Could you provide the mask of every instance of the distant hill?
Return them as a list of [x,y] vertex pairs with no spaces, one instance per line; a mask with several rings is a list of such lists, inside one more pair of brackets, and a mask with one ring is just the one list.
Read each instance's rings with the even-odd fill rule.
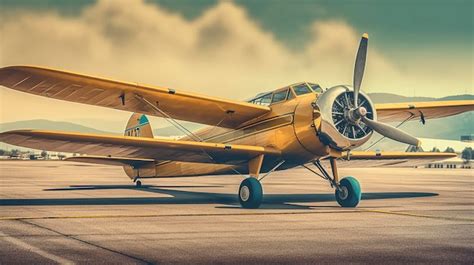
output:
[[369,96],[371,100],[375,103],[393,103],[408,102],[431,101],[436,101],[459,100],[474,100],[474,95],[469,95],[469,94],[449,96],[440,98],[426,97],[410,97],[402,96],[394,94],[386,93],[369,93]]
[[474,95],[465,94],[463,95],[459,95],[449,96],[437,99],[435,100],[440,101],[457,100],[474,100]]
[[44,119],[37,119],[33,120],[28,120],[12,122],[4,123],[0,124],[0,132],[23,129],[30,129],[53,130],[58,130],[72,132],[90,133],[107,134],[115,134],[113,133],[99,130],[89,127],[81,125],[74,123],[57,121],[53,121]]
[[[68,122],[54,121],[43,119],[37,119],[33,120],[27,120],[14,122],[2,123],[0,125],[0,132],[3,132],[13,130],[27,129],[48,130],[61,131],[74,132],[87,133],[106,134],[121,135],[122,133],[99,130],[95,129],[91,127],[85,126],[79,124]],[[166,127],[153,129],[154,135],[161,136],[177,136],[182,135],[182,132],[178,129],[172,126]],[[192,131],[196,130],[206,125],[204,125],[188,122],[179,122],[189,130]]]

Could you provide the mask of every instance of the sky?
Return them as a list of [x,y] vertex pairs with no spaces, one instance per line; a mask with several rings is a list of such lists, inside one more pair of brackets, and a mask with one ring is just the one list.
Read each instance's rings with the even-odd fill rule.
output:
[[[62,1],[58,0],[0,0],[0,67],[23,64],[44,66],[121,80],[168,87],[231,99],[243,100],[263,91],[271,90],[301,81],[310,81],[329,87],[340,84],[351,84],[355,54],[361,34],[367,31],[370,35],[367,67],[362,87],[365,92],[384,92],[410,96],[427,96],[438,97],[460,94],[473,94],[473,1],[443,0],[369,0],[311,1],[305,0],[285,1],[281,0],[239,1],[187,0],[97,0]],[[100,125],[100,120],[126,122],[130,113],[59,101],[25,94],[0,87],[1,112],[0,122],[43,118],[61,121],[73,121],[87,125]]]

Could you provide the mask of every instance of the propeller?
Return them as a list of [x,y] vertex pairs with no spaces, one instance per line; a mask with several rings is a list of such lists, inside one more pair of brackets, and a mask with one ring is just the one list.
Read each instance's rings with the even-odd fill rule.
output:
[[366,117],[368,111],[362,106],[358,107],[358,97],[364,73],[367,54],[368,42],[368,34],[364,33],[362,36],[356,58],[354,70],[353,84],[354,92],[354,108],[349,111],[350,113],[349,117],[351,121],[358,124],[359,121],[361,121],[378,133],[388,138],[401,142],[412,145],[419,146],[421,142],[417,138],[410,135],[392,126],[370,119]]
[[358,96],[360,89],[361,84],[364,73],[366,61],[368,45],[368,34],[364,33],[362,36],[357,54],[355,63],[353,80],[354,96],[354,105],[357,109],[358,105]]
[[410,135],[401,130],[394,127],[390,125],[386,124],[363,117],[362,119],[364,123],[375,131],[384,136],[393,140],[401,142],[419,147],[420,146],[420,142],[417,138]]

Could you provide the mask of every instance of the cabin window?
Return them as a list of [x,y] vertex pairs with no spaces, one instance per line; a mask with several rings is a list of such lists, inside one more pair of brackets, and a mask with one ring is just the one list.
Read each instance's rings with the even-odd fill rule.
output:
[[273,94],[272,103],[272,104],[275,103],[283,101],[287,99],[288,92],[289,90],[287,89],[285,90],[276,92]]
[[294,94],[291,90],[290,88],[288,91],[287,101],[288,100],[295,98]]
[[299,84],[301,85],[297,85],[293,87],[294,90],[297,96],[309,93],[311,93],[311,91],[309,87],[305,84]]

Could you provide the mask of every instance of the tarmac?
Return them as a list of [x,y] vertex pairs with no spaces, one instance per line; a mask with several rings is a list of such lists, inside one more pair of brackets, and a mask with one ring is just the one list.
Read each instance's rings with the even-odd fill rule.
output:
[[347,264],[367,263],[388,264],[412,263],[443,264],[474,264],[474,170],[458,169],[395,168],[373,169],[340,169],[340,175],[354,175],[360,182],[364,197],[357,208],[342,208],[336,203],[333,190],[326,181],[302,168],[273,173],[262,181],[266,196],[260,210],[241,209],[237,200],[237,189],[243,176],[211,176],[190,178],[144,179],[142,188],[135,188],[120,167],[96,165],[59,161],[0,161],[0,264],[210,264]]

